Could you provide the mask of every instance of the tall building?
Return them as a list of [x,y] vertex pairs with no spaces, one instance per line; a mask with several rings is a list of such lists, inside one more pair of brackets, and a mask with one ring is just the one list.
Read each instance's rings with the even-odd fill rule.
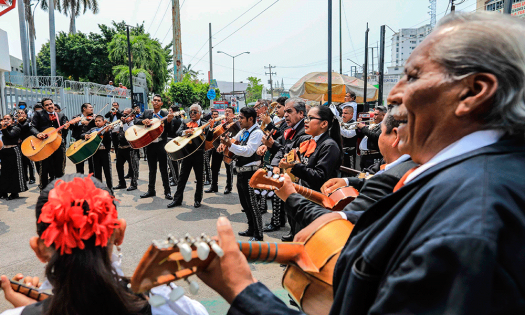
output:
[[[503,13],[504,7],[504,0],[477,0],[477,4],[476,9],[478,11],[495,11]],[[511,15],[518,16],[524,18],[525,16],[525,0],[512,0],[512,4]]]
[[425,38],[432,30],[431,23],[417,28],[412,28],[400,29],[400,31],[394,34],[391,39],[392,43],[391,50],[391,66],[388,67],[388,73],[393,74],[402,73],[405,62],[418,44],[422,42]]

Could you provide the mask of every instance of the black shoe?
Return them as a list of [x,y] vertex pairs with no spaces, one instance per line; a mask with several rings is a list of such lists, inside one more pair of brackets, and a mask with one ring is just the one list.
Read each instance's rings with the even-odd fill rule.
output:
[[124,178],[126,179],[130,179],[132,177],[131,174],[127,174]]
[[178,200],[174,200],[169,204],[168,203],[167,207],[170,208],[176,207],[182,205],[182,203],[177,201]]
[[7,199],[8,197],[8,195],[6,194],[2,195],[0,195],[0,199]]
[[285,235],[281,237],[281,240],[284,242],[291,242],[293,241],[293,237],[295,237],[291,234],[287,234],[289,235]]
[[113,189],[117,190],[118,189],[126,189],[126,185],[124,184],[125,185],[120,184],[119,185],[113,188]]
[[173,199],[170,193],[165,193],[165,199],[170,200],[172,200]]
[[147,192],[141,195],[140,194],[140,198],[145,198],[152,197],[156,196],[156,192],[154,191],[147,191]]
[[170,186],[177,186],[177,182],[173,181],[170,181]]
[[218,188],[217,186],[213,186],[213,184],[210,188],[204,191],[205,193],[209,193],[218,192]]
[[137,187],[135,186],[130,186],[125,190],[130,191],[132,191],[137,189]]
[[247,229],[247,230],[239,232],[238,231],[238,235],[242,236],[246,236],[249,237],[254,235],[254,231],[249,229]]
[[226,187],[224,191],[224,194],[230,194],[232,189],[230,187]]
[[211,183],[211,182],[207,180],[205,181],[204,181],[203,185],[210,185]]
[[270,224],[263,228],[263,232],[271,232],[280,230],[280,227],[278,226],[272,225],[270,222]]
[[255,237],[250,238],[248,241],[252,242],[257,241],[263,241],[263,237],[257,237],[253,236]]
[[145,156],[144,161],[148,161],[146,157]]
[[201,207],[201,202],[199,201],[195,201],[194,204],[194,208],[198,208]]
[[261,209],[261,214],[264,214],[268,213],[267,209]]
[[35,184],[35,179],[30,179],[29,182],[29,184]]
[[11,193],[7,198],[7,200],[11,200],[19,198],[19,194],[17,193]]

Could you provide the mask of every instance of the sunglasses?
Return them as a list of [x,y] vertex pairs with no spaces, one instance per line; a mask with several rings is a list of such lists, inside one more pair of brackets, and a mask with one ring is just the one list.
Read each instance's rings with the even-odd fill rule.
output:
[[196,110],[192,110],[191,109],[190,114],[196,114],[200,112]]

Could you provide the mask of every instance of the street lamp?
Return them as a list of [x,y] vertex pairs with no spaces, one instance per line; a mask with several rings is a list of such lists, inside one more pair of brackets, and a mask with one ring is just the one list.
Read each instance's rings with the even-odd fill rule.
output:
[[243,52],[237,55],[233,56],[230,55],[222,51],[218,51],[217,53],[221,53],[226,55],[232,57],[233,61],[233,71],[232,88],[232,98],[234,95],[234,90],[235,92],[234,85],[234,71],[235,61],[234,63],[235,58],[243,54],[250,54],[250,52]]

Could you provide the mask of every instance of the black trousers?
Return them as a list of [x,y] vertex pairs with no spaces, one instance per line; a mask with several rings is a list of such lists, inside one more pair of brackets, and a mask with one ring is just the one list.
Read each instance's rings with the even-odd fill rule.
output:
[[205,179],[208,183],[209,182],[212,180],[211,175],[212,171],[210,166],[210,162],[212,153],[213,150],[209,150],[204,153],[204,163]]
[[22,155],[21,160],[22,158],[22,163],[24,179],[26,181],[31,180],[35,180],[34,168],[33,167],[33,162],[26,157],[27,156]]
[[365,155],[361,155],[360,158],[360,166],[361,170],[362,170],[369,167],[375,163],[380,162],[378,161],[382,159],[382,155],[379,153],[375,154]]
[[[75,165],[76,167],[76,173],[83,174],[84,174],[84,165],[86,161],[84,161]],[[94,170],[92,160],[93,159],[89,158],[87,159],[88,165],[88,170],[89,174],[94,173]]]
[[356,169],[355,162],[356,164],[356,148],[354,147],[346,147],[348,148],[343,148],[343,154],[344,152],[342,165],[349,168]]
[[284,210],[284,203],[277,195],[273,194],[272,199],[272,212],[271,223],[272,225],[277,227],[282,226],[284,226],[286,221],[286,214]]
[[255,171],[237,173],[237,184],[236,184],[241,205],[245,211],[247,217],[248,223],[248,227],[249,231],[253,231],[254,237],[263,239],[263,230],[262,215],[259,208],[253,188],[249,186],[249,182]]
[[[211,158],[211,163],[212,183],[212,187],[217,187],[218,185],[218,174],[221,167],[221,165],[223,161],[223,155],[220,153],[216,152],[216,150],[210,150],[212,151]],[[232,164],[227,164],[225,161],[224,163],[226,170],[227,177],[226,184],[226,188],[232,189],[233,179]]]
[[178,161],[174,161],[168,158],[168,163],[170,176],[175,183],[177,184],[179,180],[180,174],[179,167],[180,169],[180,162]]
[[112,181],[111,162],[110,150],[108,148],[104,149],[100,149],[93,155],[92,159],[94,167],[94,177],[102,181],[102,172],[104,172],[104,176],[106,180],[106,184],[108,188],[112,189],[113,187]]
[[40,182],[39,187],[42,191],[49,183],[55,179],[63,176],[65,167],[65,154],[66,150],[63,142],[58,149],[50,156],[46,159],[40,162],[39,171]]
[[[116,154],[116,150],[118,149],[118,132],[111,132],[111,138],[112,146]],[[109,151],[109,148],[108,149]]]
[[[197,181],[197,185],[195,191],[194,197],[194,201],[202,202],[203,192],[203,187],[204,175],[203,171],[204,151],[197,151],[182,160],[181,165],[181,169],[176,192],[173,199],[180,203],[183,201],[183,194],[192,168],[194,170],[194,174]],[[148,161],[149,163],[149,156]]]
[[[126,184],[124,172],[124,166],[125,162],[128,162],[128,164],[131,168],[131,156],[130,151],[132,150],[129,146],[128,148],[121,149],[123,148],[117,148],[116,153],[116,167],[119,183],[119,185],[124,186],[126,186]],[[133,172],[131,173],[132,177],[133,177]]]
[[167,143],[164,141],[149,144],[146,153],[148,161],[149,172],[149,176],[148,191],[153,192],[155,191],[155,187],[157,171],[157,161],[160,172],[165,194],[171,193],[171,190],[169,184],[167,160],[167,155],[164,147]]

